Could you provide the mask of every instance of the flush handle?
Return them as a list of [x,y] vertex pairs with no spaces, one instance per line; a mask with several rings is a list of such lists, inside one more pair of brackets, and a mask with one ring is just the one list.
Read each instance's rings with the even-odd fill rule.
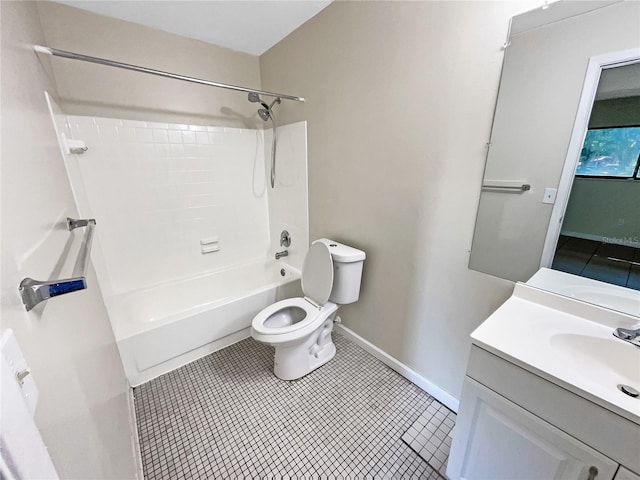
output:
[[589,473],[588,478],[587,480],[596,480],[596,478],[599,472],[597,467],[593,466],[592,465],[589,469]]

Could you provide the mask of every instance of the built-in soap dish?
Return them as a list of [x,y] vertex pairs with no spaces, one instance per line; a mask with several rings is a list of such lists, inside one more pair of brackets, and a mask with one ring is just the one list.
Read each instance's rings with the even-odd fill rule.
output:
[[64,133],[61,134],[62,144],[63,150],[65,154],[81,154],[85,153],[88,149],[84,141],[75,139],[67,138]]
[[216,252],[220,250],[219,241],[219,237],[212,237],[208,238],[202,239],[200,241],[201,253],[204,254]]

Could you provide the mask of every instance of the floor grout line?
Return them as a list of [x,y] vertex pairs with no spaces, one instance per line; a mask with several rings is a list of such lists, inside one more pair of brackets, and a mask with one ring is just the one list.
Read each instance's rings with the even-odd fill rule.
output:
[[451,442],[451,434],[455,424],[456,414],[434,398],[426,411],[412,424],[402,437],[403,441],[441,475],[442,478],[446,478],[446,469]]
[[287,383],[273,376],[273,349],[249,338],[135,388],[135,403],[145,476],[146,480],[165,480],[178,478],[245,477],[288,478],[286,476],[336,478],[440,478],[440,474],[428,464],[402,440],[403,433],[432,405],[433,398],[352,342],[334,332],[337,355],[329,363],[299,380]]

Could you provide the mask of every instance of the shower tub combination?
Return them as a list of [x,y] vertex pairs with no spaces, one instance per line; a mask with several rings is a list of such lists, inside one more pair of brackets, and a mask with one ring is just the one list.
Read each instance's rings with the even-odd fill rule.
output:
[[[252,318],[267,306],[283,299],[300,295],[300,270],[308,244],[306,125],[303,121],[279,128],[279,164],[281,168],[276,189],[270,189],[265,169],[258,169],[264,189],[256,194],[254,169],[266,162],[259,138],[252,130],[244,129],[163,124],[109,118],[56,115],[52,113],[54,124],[68,138],[80,137],[87,141],[88,151],[81,156],[67,156],[66,163],[82,217],[97,218],[102,229],[96,236],[92,258],[127,378],[132,386],[136,386],[249,336]],[[294,240],[285,261],[275,259],[281,232],[286,229]],[[186,139],[195,132],[202,144],[189,144]],[[210,241],[221,244],[209,252],[202,248]],[[137,175],[122,175],[123,165]],[[128,233],[135,230],[140,232],[133,242]],[[112,184],[119,183],[118,193],[113,195]],[[118,152],[135,152],[127,158]],[[158,152],[171,153],[170,157],[158,156]]]
[[300,295],[300,271],[286,264],[269,259],[214,273],[109,297],[105,301],[127,377],[132,386],[139,385],[206,355],[250,336],[250,328],[253,317],[265,307],[282,299]]
[[[255,129],[208,125],[189,125],[139,120],[65,115],[60,107],[50,102],[50,111],[80,215],[87,218],[97,218],[102,227],[92,257],[127,378],[134,387],[249,336],[252,320],[262,309],[282,299],[301,295],[299,270],[308,246],[308,219],[306,122],[276,126],[274,108],[282,100],[305,101],[300,97],[223,84],[45,47],[35,47],[36,52],[248,93],[248,101],[259,104],[258,117],[272,123],[270,149],[259,143],[268,130],[259,136]],[[281,230],[291,232],[296,244],[288,253],[287,263],[266,259],[247,261],[276,251]],[[67,138],[86,145],[79,154],[68,149]],[[129,232],[140,231],[141,242],[130,242]],[[220,239],[223,247],[207,250],[202,247]],[[264,160],[269,149],[270,167]],[[275,98],[270,105],[262,97]],[[278,169],[276,177],[276,145]]]

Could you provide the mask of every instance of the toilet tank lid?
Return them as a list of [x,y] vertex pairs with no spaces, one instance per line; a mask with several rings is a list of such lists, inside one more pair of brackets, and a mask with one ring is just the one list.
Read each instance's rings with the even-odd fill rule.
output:
[[339,262],[348,263],[362,261],[366,258],[365,252],[329,239],[322,238],[311,242],[314,244],[318,242],[326,244],[334,260]]

